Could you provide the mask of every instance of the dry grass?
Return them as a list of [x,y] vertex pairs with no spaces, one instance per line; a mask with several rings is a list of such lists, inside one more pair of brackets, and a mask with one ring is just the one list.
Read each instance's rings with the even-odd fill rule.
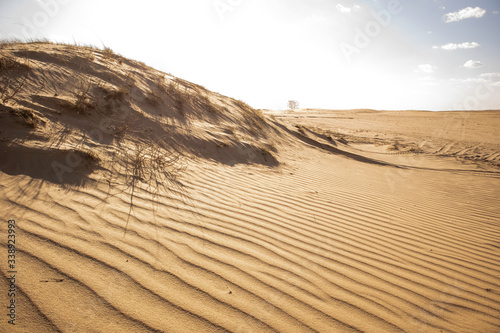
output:
[[176,77],[172,80],[176,83],[180,86],[181,86],[194,92],[195,93],[203,94],[204,93],[208,93],[208,90],[204,87],[200,85],[181,79]]
[[99,110],[104,114],[108,115],[113,113],[120,105],[130,94],[130,88],[127,86],[122,86],[116,87],[112,85],[107,85],[100,83],[95,87],[93,97],[89,93],[89,98],[93,98],[94,102],[93,103],[95,108]]
[[248,104],[241,100],[234,100],[234,104],[239,108],[247,113],[251,113],[254,112],[254,109],[248,105]]
[[103,55],[105,59],[115,59],[117,55],[116,54],[112,49],[106,46],[104,46],[103,51]]
[[161,192],[167,192],[175,188],[181,188],[182,184],[177,179],[179,172],[184,169],[178,165],[179,160],[181,156],[177,153],[163,149],[164,144],[161,140],[149,140],[145,142],[136,142],[133,149],[125,151],[125,171],[127,188],[130,189],[130,206],[126,223],[125,234],[127,230],[130,217],[133,213],[135,192],[138,187],[142,185],[145,189],[151,193],[153,204],[153,214],[158,205],[158,199]]
[[74,100],[73,105],[74,110],[79,114],[84,114],[87,110],[95,109],[95,103],[91,103],[91,94],[90,96],[92,86],[93,86],[90,80],[82,80],[79,85],[77,89],[74,91],[73,96]]
[[161,105],[164,96],[167,92],[167,87],[165,83],[165,79],[163,75],[159,75],[157,76],[156,76],[153,82],[153,86],[150,90],[148,96],[146,97],[148,102],[153,105],[157,106]]
[[124,57],[119,54],[115,53],[112,49],[106,46],[103,47],[102,53],[105,60],[117,61],[120,64],[122,64],[124,59]]
[[194,84],[178,78],[175,78],[170,81],[166,88],[167,93],[173,101],[174,106],[183,116],[187,105],[201,109],[212,115],[222,114],[226,109],[213,102],[209,95],[208,90],[202,86]]
[[2,82],[0,84],[0,101],[4,104],[6,104],[12,99],[21,91],[25,84],[29,75],[27,74],[22,77],[14,79],[8,78],[2,79]]
[[95,54],[93,49],[89,47],[85,47],[81,50],[83,50],[83,54],[84,58],[88,59],[89,61],[94,62],[95,60]]
[[36,129],[41,121],[39,117],[35,114],[33,110],[21,108],[15,110],[14,113],[23,123],[26,126],[32,129]]
[[[14,99],[16,95],[20,92],[26,83],[31,69],[29,59],[24,59],[24,62],[20,62],[12,57],[0,57],[0,100],[3,104],[7,104],[10,100]],[[20,77],[18,73],[15,73],[21,71],[25,72]]]
[[264,115],[261,110],[257,110],[253,108],[243,101],[239,100],[234,101],[235,106],[241,110],[249,126],[249,131],[254,134],[261,133],[263,129],[266,122],[266,119]]
[[187,91],[187,88],[182,86],[174,81],[171,81],[167,86],[166,91],[168,95],[173,101],[174,108],[175,108],[179,111],[181,115],[185,116],[185,109],[189,103],[191,99],[191,97]]
[[39,43],[55,44],[48,39],[46,38],[40,38],[36,39],[30,38],[26,39],[14,38],[1,39],[0,42],[0,47],[3,47],[18,44],[41,44]]
[[209,114],[215,115],[216,114],[220,114],[224,112],[224,108],[217,104],[213,103],[213,102],[208,95],[202,94],[198,94],[197,96],[196,94],[196,99],[200,106],[201,107],[206,110]]

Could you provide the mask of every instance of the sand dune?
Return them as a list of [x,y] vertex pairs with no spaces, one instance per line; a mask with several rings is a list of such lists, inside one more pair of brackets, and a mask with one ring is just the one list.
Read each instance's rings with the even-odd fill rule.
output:
[[[201,92],[188,87],[179,90],[189,95],[179,108],[173,91],[162,91],[157,102],[148,101],[158,72],[124,58],[105,59],[102,51],[47,44],[13,45],[4,48],[8,55],[23,54],[31,63],[30,81],[45,77],[45,88],[37,91],[33,82],[2,108],[0,198],[4,220],[17,220],[17,316],[15,328],[2,318],[1,331],[12,332],[316,332],[496,332],[500,330],[500,173],[498,166],[498,112],[456,113],[464,120],[459,130],[452,126],[439,135],[434,131],[447,121],[444,113],[306,110],[265,116],[228,97],[202,90],[207,99],[195,99]],[[105,113],[109,100],[102,96],[102,105],[87,106],[81,114],[75,111],[72,89],[64,90],[65,73],[81,72],[115,92],[125,80],[126,72],[135,70],[134,85],[121,100],[110,101],[112,111]],[[116,128],[128,124],[125,134],[113,129],[97,138],[80,139],[105,118]],[[27,108],[41,121],[33,130],[18,113]],[[7,225],[2,222],[1,260],[7,262]],[[60,183],[52,165],[54,161],[71,168]],[[7,290],[7,266],[2,264],[2,290]],[[77,51],[94,56],[85,60],[71,58]],[[166,86],[176,78],[162,74]],[[2,291],[1,304],[8,304],[7,294]],[[80,163],[67,164],[67,154]],[[99,97],[96,89],[87,102]],[[120,112],[128,112],[130,118],[121,118]],[[48,87],[58,88],[58,96]]]

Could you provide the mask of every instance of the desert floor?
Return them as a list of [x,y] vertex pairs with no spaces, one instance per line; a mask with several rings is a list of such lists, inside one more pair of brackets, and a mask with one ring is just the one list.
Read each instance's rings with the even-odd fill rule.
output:
[[[193,153],[176,161],[175,181],[159,189],[146,182],[127,182],[126,168],[119,169],[114,178],[106,176],[109,164],[89,170],[84,179],[62,185],[53,180],[44,159],[65,161],[55,150],[37,149],[44,141],[33,134],[20,141],[3,139],[0,167],[1,247],[0,303],[4,312],[0,325],[1,332],[342,332],[500,332],[500,317],[500,112],[336,111],[319,110],[263,111],[268,123],[273,125],[276,141],[266,149],[249,149],[250,145],[232,146],[218,137],[210,150],[228,150],[214,159],[194,152],[205,144],[189,140]],[[16,327],[8,324],[7,222],[10,218],[16,220]],[[205,124],[192,134],[201,141]],[[98,149],[108,149],[114,142],[105,142]],[[33,104],[42,113],[42,101]],[[143,181],[145,175],[132,174]]]

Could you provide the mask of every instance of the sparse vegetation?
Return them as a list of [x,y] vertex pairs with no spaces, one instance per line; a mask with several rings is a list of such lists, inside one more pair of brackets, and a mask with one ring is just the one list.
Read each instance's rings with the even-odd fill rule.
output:
[[208,96],[204,94],[198,94],[197,97],[202,108],[204,108],[208,113],[213,114],[213,115],[222,113],[223,111],[221,107],[214,103],[212,101],[209,96]]
[[179,154],[164,149],[162,140],[149,140],[146,142],[137,142],[132,151],[125,151],[125,157],[126,175],[127,179],[126,183],[130,191],[130,206],[125,229],[127,230],[130,217],[132,214],[134,206],[134,195],[136,188],[143,183],[152,194],[153,198],[153,202],[157,202],[158,197],[161,191],[166,191],[172,187],[180,188],[182,185],[177,179],[178,173],[183,169],[178,167]]
[[266,120],[264,115],[261,110],[257,110],[253,108],[243,101],[239,100],[234,100],[235,106],[242,110],[244,116],[249,126],[249,131],[255,134],[260,133]]
[[33,110],[21,108],[14,111],[14,114],[20,118],[23,123],[23,124],[32,129],[36,129],[39,125],[40,121],[39,117],[33,112]]
[[241,100],[235,100],[234,102],[236,106],[247,113],[252,113],[254,111],[253,108],[248,105],[248,104]]
[[84,57],[90,61],[94,62],[93,61],[95,60],[95,56],[94,51],[93,49],[89,47],[86,47],[83,49],[84,53]]
[[28,73],[21,78],[15,79],[6,78],[0,85],[0,101],[4,104],[6,104],[18,94],[26,83],[28,77]]
[[104,45],[103,51],[103,55],[105,59],[114,59],[116,56],[115,52],[109,47],[105,46]]
[[[182,150],[191,151],[193,142],[202,142],[191,139],[181,126],[190,119],[205,120],[215,127],[213,122],[217,121],[219,126],[234,126],[220,142],[221,147],[229,147],[228,152],[246,153],[234,158],[250,163],[255,155],[260,162],[264,159],[270,160],[275,147],[265,144],[266,139],[256,143],[247,131],[253,131],[260,137],[266,119],[262,112],[254,109],[244,102],[213,93],[201,86],[158,72],[132,61],[124,60],[125,64],[121,70],[116,70],[116,60],[121,57],[107,46],[102,50],[74,46],[56,47],[41,44],[35,47],[28,45],[6,49],[6,54],[24,54],[32,59],[34,81],[29,81],[22,70],[29,69],[29,62],[24,63],[20,57],[0,58],[0,71],[17,71],[16,75],[9,75],[12,81],[2,87],[0,94],[8,100],[21,91],[21,98],[15,100],[27,108],[14,113],[27,127],[36,128],[45,121],[49,122],[46,131],[37,131],[41,135],[51,130],[57,131],[62,126],[68,130],[56,138],[53,132],[50,138],[51,147],[63,153],[61,163],[66,163],[64,153],[70,153],[80,177],[88,177],[101,164],[94,176],[108,177],[109,185],[115,178],[130,199],[129,218],[137,201],[139,188],[152,196],[157,204],[161,191],[169,192],[183,185],[176,179],[182,168]],[[152,137],[157,133],[167,133],[172,135],[172,140],[167,143]],[[144,98],[162,106],[156,110],[144,104]],[[71,115],[88,114],[94,111],[86,120],[79,117],[72,119]],[[157,119],[155,110],[167,115],[169,119]],[[177,110],[186,120],[173,119]],[[22,92],[23,86],[33,98]],[[1,106],[6,110],[14,108]],[[214,132],[215,137],[222,133]],[[67,184],[74,184],[68,179]],[[12,116],[11,120],[19,121]],[[201,156],[207,156],[205,151]]]
[[182,88],[179,84],[174,81],[171,81],[167,86],[166,92],[170,97],[173,100],[174,106],[180,113],[180,114],[184,116],[185,114],[185,107],[188,103],[190,101],[190,97],[188,93],[187,94],[187,89],[186,87]]
[[157,106],[161,104],[163,97],[167,91],[167,88],[165,84],[165,80],[163,76],[159,75],[159,76],[155,77],[153,84],[153,88],[150,88],[150,90],[149,94],[147,98],[150,104]]
[[180,86],[182,86],[187,89],[189,89],[196,93],[203,94],[201,93],[206,93],[209,91],[204,87],[203,86],[184,80],[176,77],[172,80]]
[[122,64],[124,59],[122,56],[114,52],[110,47],[106,46],[104,46],[102,51],[104,59],[107,60],[114,60],[118,61],[119,64]]
[[96,107],[95,102],[91,102],[91,94],[90,96],[92,86],[93,86],[92,82],[88,79],[82,79],[79,83],[78,87],[74,90],[73,95],[74,102],[72,106],[75,111],[79,114],[84,114],[88,110],[94,109]]
[[[31,69],[28,58],[27,60],[26,58],[24,64],[10,57],[2,57],[0,60],[0,100],[3,104],[7,104],[11,100],[20,92],[26,83],[29,75],[29,70]],[[11,72],[16,72],[18,71],[22,71],[26,72],[21,76],[15,75]]]

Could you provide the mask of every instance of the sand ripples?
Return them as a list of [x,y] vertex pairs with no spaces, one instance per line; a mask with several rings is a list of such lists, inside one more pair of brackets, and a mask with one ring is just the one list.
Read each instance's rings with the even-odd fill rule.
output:
[[[406,186],[387,186],[386,167],[366,165],[329,156],[320,163],[294,169],[286,167],[279,172],[240,166],[193,165],[183,179],[184,194],[172,194],[155,199],[145,190],[138,190],[128,227],[125,223],[129,209],[126,193],[110,195],[103,184],[92,190],[48,191],[33,201],[20,199],[18,190],[5,191],[3,198],[20,221],[20,259],[27,276],[18,283],[28,301],[25,308],[43,323],[46,331],[121,331],[210,332],[214,331],[251,332],[279,331],[283,332],[412,331],[476,331],[491,332],[500,330],[500,253],[499,214],[491,202],[498,199],[498,179],[485,176],[468,177],[453,173],[447,178],[427,170],[416,171],[402,180]],[[465,197],[457,191],[466,191],[472,195]],[[448,189],[451,180],[455,186],[453,192]]]

